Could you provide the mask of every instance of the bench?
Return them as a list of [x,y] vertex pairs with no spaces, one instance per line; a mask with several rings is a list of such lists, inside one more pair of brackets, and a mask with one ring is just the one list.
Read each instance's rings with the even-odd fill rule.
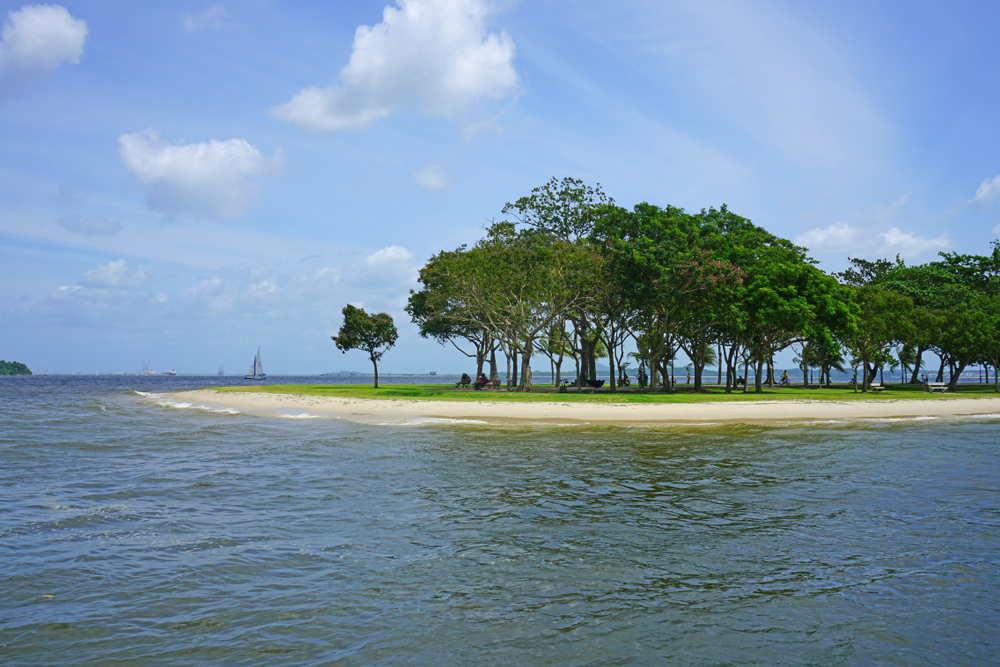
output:
[[869,385],[869,389],[874,392],[879,392],[884,390],[884,386],[883,386],[878,382],[871,382]]
[[461,380],[457,382],[456,381],[455,388],[459,388],[459,387],[467,389],[470,386],[471,380],[467,381],[463,381]]
[[499,390],[501,383],[500,379],[499,378],[495,378],[489,382],[487,386],[491,387],[496,390]]
[[936,392],[934,391],[946,392],[948,388],[948,384],[943,382],[927,382],[927,388],[929,392]]

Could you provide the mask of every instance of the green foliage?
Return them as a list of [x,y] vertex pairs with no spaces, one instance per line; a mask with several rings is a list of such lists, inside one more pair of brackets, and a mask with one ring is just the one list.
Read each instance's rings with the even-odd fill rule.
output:
[[9,362],[4,360],[0,360],[0,375],[32,375],[31,371],[24,363],[13,361]]
[[598,355],[607,354],[612,368],[623,365],[626,339],[633,338],[639,351],[635,359],[648,369],[653,387],[681,348],[692,362],[695,390],[702,390],[701,376],[717,348],[726,367],[727,383],[753,369],[757,392],[763,391],[762,378],[773,377],[773,356],[792,345],[802,345],[798,362],[805,368],[820,368],[820,381],[829,384],[831,369],[843,370],[848,353],[854,368],[863,365],[865,390],[880,368],[897,363],[892,353],[896,346],[906,345],[899,361],[907,368],[920,367],[923,351],[934,351],[949,365],[953,382],[968,364],[1000,362],[996,341],[1000,336],[1000,244],[994,243],[990,255],[941,254],[935,262],[909,267],[902,259],[852,260],[849,269],[832,276],[820,271],[805,249],[772,234],[723,206],[691,214],[678,207],[640,203],[629,209],[618,206],[599,189],[572,178],[554,179],[502,208],[512,219],[492,224],[478,244],[433,255],[420,274],[421,290],[411,293],[407,310],[423,336],[443,342],[471,341],[478,359],[500,347],[509,358],[521,356],[521,389],[529,389],[526,376],[532,353],[541,350],[558,365],[566,355],[576,359],[581,377],[590,378]]
[[336,336],[331,337],[338,349],[345,353],[350,350],[360,349],[368,353],[373,364],[375,373],[374,386],[378,388],[378,371],[377,362],[395,343],[398,337],[398,333],[391,316],[386,313],[370,315],[362,309],[349,304],[342,310],[344,323]]

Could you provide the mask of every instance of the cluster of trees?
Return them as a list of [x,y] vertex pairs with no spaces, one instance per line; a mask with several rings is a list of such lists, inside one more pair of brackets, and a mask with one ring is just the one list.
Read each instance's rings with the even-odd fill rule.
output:
[[0,375],[32,375],[32,373],[26,365],[20,362],[13,361],[9,362],[4,360],[0,360]]
[[627,366],[626,343],[634,340],[637,362],[649,371],[651,388],[671,391],[671,383],[658,381],[681,350],[692,362],[695,391],[701,390],[704,367],[717,361],[724,365],[726,393],[733,391],[738,378],[754,377],[753,391],[774,383],[774,354],[793,346],[808,381],[809,369],[818,368],[820,383],[829,383],[831,369],[860,368],[863,392],[884,365],[898,362],[890,353],[898,348],[898,361],[913,367],[915,382],[924,353],[935,352],[950,370],[952,384],[968,364],[998,365],[1000,250],[995,246],[991,256],[941,255],[940,261],[910,268],[903,262],[851,260],[851,269],[832,276],[821,271],[802,249],[722,207],[693,214],[679,208],[643,203],[625,210],[596,188],[572,178],[554,179],[504,207],[506,220],[491,223],[478,243],[433,255],[420,272],[420,290],[411,292],[407,310],[422,336],[450,344],[477,361],[477,375],[488,362],[492,378],[498,378],[497,351],[507,357],[507,378],[521,390],[531,390],[530,361],[538,353],[550,358],[559,384],[562,364],[569,357],[576,364],[578,386],[596,377],[596,359],[608,356],[612,392],[616,387],[616,370]]

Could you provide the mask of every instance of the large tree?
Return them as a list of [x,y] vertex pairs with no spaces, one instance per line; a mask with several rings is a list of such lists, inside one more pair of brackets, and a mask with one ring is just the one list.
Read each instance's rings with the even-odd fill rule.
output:
[[386,313],[370,315],[363,309],[349,304],[342,310],[344,322],[337,335],[331,337],[337,347],[344,353],[353,349],[359,349],[367,352],[374,368],[374,387],[378,389],[378,361],[395,343],[398,337],[398,333],[391,316]]
[[482,326],[505,348],[509,360],[515,353],[521,356],[520,390],[530,390],[530,359],[538,344],[552,324],[569,313],[582,309],[594,298],[588,287],[599,279],[598,264],[601,258],[585,245],[570,243],[533,229],[517,230],[513,223],[502,222],[491,225],[486,236],[471,249],[462,249],[450,254],[436,269],[443,288],[428,295],[427,307],[439,313],[445,312],[443,301],[447,300],[447,315],[454,323],[464,326]]

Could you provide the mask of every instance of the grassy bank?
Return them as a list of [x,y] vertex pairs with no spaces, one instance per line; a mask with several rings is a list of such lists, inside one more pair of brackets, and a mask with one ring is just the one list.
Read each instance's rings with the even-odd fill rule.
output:
[[885,401],[917,399],[947,400],[955,398],[997,397],[992,385],[960,385],[957,392],[929,394],[918,386],[906,385],[888,385],[883,392],[856,393],[851,385],[838,385],[821,388],[785,387],[765,390],[760,393],[738,391],[727,395],[723,388],[709,387],[699,394],[679,385],[673,394],[639,392],[635,387],[623,388],[614,393],[605,388],[589,393],[578,393],[573,389],[563,395],[550,386],[537,386],[529,393],[487,390],[455,389],[453,385],[385,385],[377,389],[369,386],[327,384],[301,385],[297,384],[215,388],[222,392],[244,392],[361,399],[423,400],[436,401],[557,402],[628,403],[648,404],[655,403],[673,404],[681,403],[769,401],[782,400],[815,401],[851,401],[860,400]]

